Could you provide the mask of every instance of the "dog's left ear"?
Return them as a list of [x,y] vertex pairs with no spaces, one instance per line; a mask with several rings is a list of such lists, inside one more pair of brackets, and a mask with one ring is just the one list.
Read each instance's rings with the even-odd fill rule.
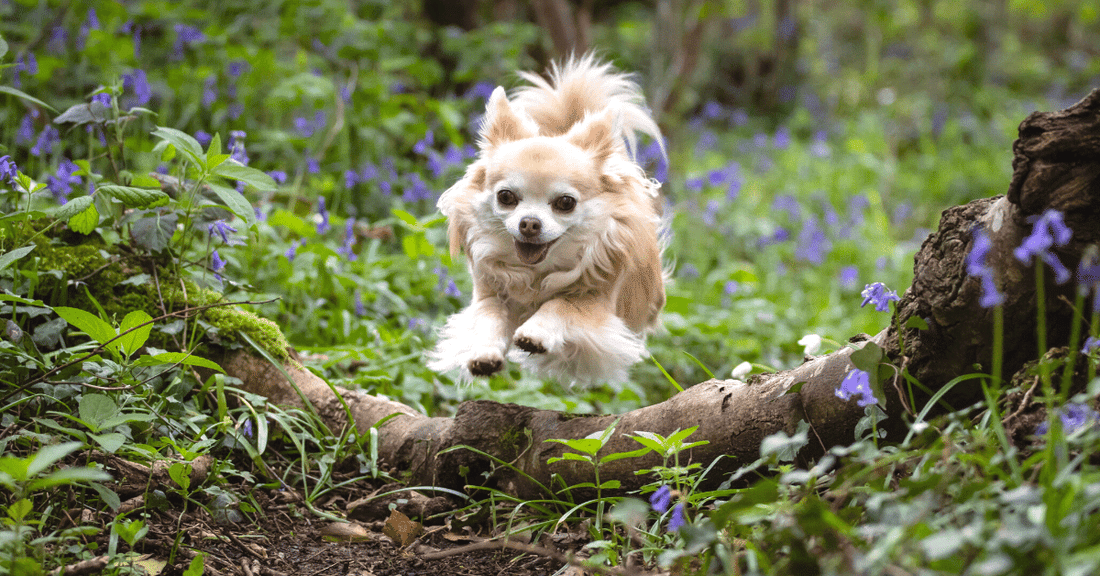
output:
[[492,149],[504,143],[532,137],[538,134],[537,128],[530,119],[523,117],[514,110],[508,100],[503,87],[497,87],[493,92],[487,104],[484,122],[480,133],[482,149]]
[[597,165],[601,164],[622,145],[620,137],[622,130],[622,115],[615,107],[610,107],[601,113],[587,116],[584,120],[577,124],[564,136],[569,142],[590,153]]

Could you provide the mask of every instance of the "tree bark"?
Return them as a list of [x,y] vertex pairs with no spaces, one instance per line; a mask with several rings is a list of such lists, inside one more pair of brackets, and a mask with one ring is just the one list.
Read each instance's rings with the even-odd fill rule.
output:
[[[700,428],[687,440],[708,442],[680,454],[680,463],[714,464],[708,477],[713,484],[759,456],[762,439],[778,431],[793,433],[801,420],[810,423],[810,443],[799,456],[810,460],[834,446],[849,444],[865,409],[839,399],[834,392],[852,366],[849,347],[782,372],[753,376],[748,382],[712,380],[695,385],[664,402],[619,415],[576,415],[488,401],[464,402],[453,418],[429,418],[399,403],[357,391],[339,389],[361,433],[393,413],[398,415],[379,427],[379,455],[387,465],[411,475],[410,482],[461,489],[466,484],[490,484],[523,498],[541,496],[555,473],[568,485],[594,481],[589,463],[566,460],[547,465],[547,459],[563,454],[565,446],[545,440],[582,438],[618,424],[602,455],[640,449],[629,436],[642,430],[667,436],[697,424]],[[1100,89],[1065,111],[1032,114],[1022,123],[1014,149],[1014,174],[1007,195],[978,200],[944,211],[938,230],[927,238],[915,258],[915,282],[903,295],[890,325],[872,338],[862,335],[852,339],[857,346],[867,339],[885,349],[886,361],[919,381],[928,391],[914,394],[918,410],[933,393],[957,376],[975,371],[975,364],[988,374],[992,355],[993,310],[979,306],[980,282],[967,274],[966,261],[978,225],[990,235],[993,245],[986,263],[996,270],[996,286],[1005,294],[1004,373],[1009,376],[1037,357],[1035,267],[1021,264],[1011,253],[1032,230],[1028,218],[1051,208],[1061,210],[1074,233],[1072,241],[1056,253],[1072,269],[1087,246],[1100,240]],[[279,403],[302,404],[278,368],[242,352],[223,358],[223,368],[243,381],[243,387]],[[1071,325],[1074,281],[1059,287],[1046,270],[1048,341],[1052,346],[1066,345]],[[287,371],[324,420],[338,429],[348,424],[344,409],[327,384],[308,371],[288,366]],[[600,480],[619,479],[623,493],[652,480],[634,471],[664,463],[660,454],[611,461],[600,468]],[[904,378],[890,378],[884,383],[887,432],[896,435],[906,430],[905,411],[913,410]],[[943,398],[957,409],[980,399],[982,390],[975,380],[954,387]],[[468,449],[450,450],[464,444],[513,465],[522,475]],[[904,328],[912,316],[925,320],[928,329]]]

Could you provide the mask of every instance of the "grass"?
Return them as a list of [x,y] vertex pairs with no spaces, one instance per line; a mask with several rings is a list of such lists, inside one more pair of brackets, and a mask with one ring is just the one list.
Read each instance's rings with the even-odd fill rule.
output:
[[[1045,82],[1019,79],[1049,68],[1050,82],[1077,87],[1095,70],[1059,64],[1025,42],[1031,21],[1015,13],[1005,43],[1029,65],[1015,73],[1000,52],[992,60],[1013,82],[968,75],[964,59],[980,44],[952,23],[920,74],[942,74],[943,84],[906,86],[901,63],[890,57],[860,73],[845,65],[835,79],[823,63],[913,40],[893,19],[916,18],[904,6],[859,23],[877,34],[866,44],[844,40],[845,8],[813,22],[810,44],[828,57],[811,63],[799,93],[823,101],[764,117],[702,99],[671,122],[668,166],[649,153],[641,157],[663,180],[669,218],[669,283],[663,330],[649,339],[654,362],[637,365],[627,386],[572,390],[510,370],[464,388],[422,366],[436,329],[469,298],[470,282],[462,261],[452,261],[434,200],[468,163],[487,82],[510,84],[513,71],[534,66],[525,49],[539,39],[535,26],[502,21],[464,34],[409,18],[411,3],[345,5],[324,0],[312,9],[228,6],[199,19],[196,4],[94,3],[95,15],[43,3],[1,29],[0,64],[13,64],[0,75],[0,156],[9,154],[20,175],[0,180],[0,313],[4,318],[2,395],[0,568],[31,573],[92,556],[93,526],[61,527],[63,506],[118,507],[103,471],[77,455],[95,449],[141,463],[174,457],[173,486],[150,496],[210,509],[256,516],[260,506],[235,492],[242,485],[300,490],[311,513],[329,515],[314,504],[347,481],[335,471],[355,461],[361,479],[381,477],[368,435],[329,429],[309,411],[278,409],[217,374],[200,377],[208,342],[279,353],[268,323],[242,339],[240,315],[190,312],[158,317],[181,305],[210,306],[220,296],[278,326],[309,367],[332,384],[387,395],[431,415],[451,415],[462,401],[481,398],[575,412],[620,412],[661,401],[678,390],[748,363],[756,370],[791,368],[802,360],[804,335],[817,333],[833,350],[851,334],[879,332],[890,317],[860,305],[863,286],[878,281],[898,290],[911,284],[913,255],[943,208],[1005,191],[1010,174],[1015,125],[1045,97]],[[586,518],[594,566],[655,563],[695,573],[1091,573],[1097,566],[1100,473],[1093,458],[1100,427],[1076,424],[1067,405],[1089,405],[1097,394],[1095,353],[1079,358],[1091,380],[1083,393],[1068,390],[1069,363],[1040,364],[1041,399],[1052,412],[1048,434],[1023,449],[1010,446],[1001,423],[1008,394],[1023,392],[998,374],[966,376],[984,381],[985,401],[926,422],[922,413],[902,443],[880,442],[874,405],[860,435],[803,470],[792,459],[808,432],[769,437],[759,458],[711,492],[697,490],[711,463],[680,463],[675,456],[692,442],[689,429],[668,439],[639,433],[639,447],[660,451],[666,459],[642,494],[608,498],[598,477],[600,463],[629,455],[598,455],[600,438],[560,440],[597,470],[597,499],[575,503],[569,486],[555,486],[545,501],[527,501],[475,486],[456,520],[487,511],[503,533],[563,530]],[[134,290],[91,290],[98,266],[60,262],[44,243],[124,261]],[[107,524],[113,573],[125,573],[155,505]],[[646,20],[635,15],[598,29],[629,63],[641,59]],[[185,481],[186,464],[205,454],[217,455],[220,465],[198,486]],[[37,37],[32,21],[55,21],[66,34]],[[645,500],[664,489],[669,499],[657,507]],[[1097,327],[1083,294],[1076,306]]]

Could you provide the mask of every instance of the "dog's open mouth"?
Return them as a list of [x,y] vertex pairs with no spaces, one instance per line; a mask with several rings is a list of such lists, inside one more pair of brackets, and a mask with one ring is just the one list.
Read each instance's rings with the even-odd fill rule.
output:
[[552,240],[544,243],[536,243],[524,242],[514,239],[517,257],[525,264],[530,265],[535,265],[544,260],[551,246],[557,239]]

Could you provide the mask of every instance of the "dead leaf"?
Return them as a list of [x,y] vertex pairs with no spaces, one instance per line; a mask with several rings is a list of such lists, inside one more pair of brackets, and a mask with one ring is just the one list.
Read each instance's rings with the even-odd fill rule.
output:
[[383,533],[390,538],[401,547],[407,546],[412,542],[423,532],[423,528],[421,524],[413,521],[404,514],[395,509],[391,513],[387,519],[383,528]]
[[323,538],[330,541],[361,541],[371,539],[371,532],[358,523],[332,522],[321,527],[320,532]]

